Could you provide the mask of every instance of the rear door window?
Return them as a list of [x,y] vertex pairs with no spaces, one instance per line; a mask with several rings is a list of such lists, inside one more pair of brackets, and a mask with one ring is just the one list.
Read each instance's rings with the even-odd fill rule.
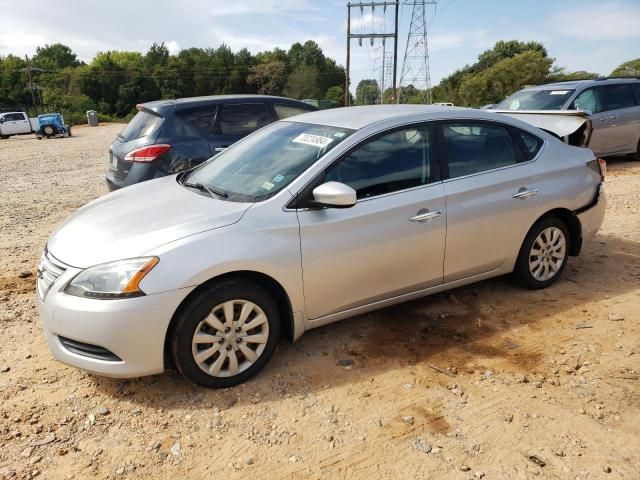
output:
[[177,114],[187,125],[206,134],[210,133],[212,129],[216,109],[216,105],[209,105],[211,106],[191,108],[179,111]]
[[635,99],[631,84],[614,84],[600,87],[600,92],[602,99],[602,111],[608,111],[632,107],[635,106]]
[[278,119],[284,119],[293,116],[301,114],[310,112],[312,110],[303,108],[296,106],[275,103],[274,106]]
[[499,125],[470,122],[462,123],[441,123],[444,144],[444,148],[449,169],[449,179],[478,173],[517,164],[518,158],[513,140],[507,128]]
[[220,107],[216,121],[215,132],[224,135],[233,135],[244,136],[268,124],[272,121],[265,104],[225,104]]
[[142,110],[137,113],[120,134],[121,139],[124,141],[128,141],[147,136],[155,132],[162,123],[163,119],[161,116],[150,113],[147,111]]

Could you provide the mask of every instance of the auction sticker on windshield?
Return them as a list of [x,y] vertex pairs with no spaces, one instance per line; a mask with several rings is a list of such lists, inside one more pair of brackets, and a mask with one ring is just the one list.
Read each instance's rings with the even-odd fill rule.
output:
[[310,134],[304,133],[299,135],[299,136],[292,140],[295,143],[300,143],[309,145],[314,146],[319,148],[323,148],[330,144],[333,140],[333,139],[326,137]]

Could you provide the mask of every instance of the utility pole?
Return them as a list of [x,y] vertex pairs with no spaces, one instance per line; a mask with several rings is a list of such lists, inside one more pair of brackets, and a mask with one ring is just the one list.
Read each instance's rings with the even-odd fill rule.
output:
[[[437,1],[419,0],[405,0],[404,5],[412,5],[412,13],[400,80],[400,84],[405,86],[412,85],[422,92],[421,93],[423,103],[431,103],[431,86],[429,60],[427,26],[427,5],[437,5]],[[398,98],[398,102],[405,99]]]
[[35,92],[38,87],[33,83],[32,75],[32,71],[38,72],[42,72],[45,70],[35,67],[31,67],[30,62],[28,55],[25,55],[26,67],[19,70],[26,73],[27,73],[28,81],[28,88],[31,92],[32,104],[35,109],[36,117],[38,114],[38,109],[36,100],[36,96]]
[[[372,43],[377,38],[384,40],[388,38],[393,39],[394,45],[394,59],[392,68],[393,70],[393,93],[394,103],[397,96],[396,74],[397,68],[397,52],[399,0],[395,1],[380,1],[352,3],[347,3],[348,13],[347,38],[347,50],[345,88],[345,106],[349,106],[350,102],[349,92],[350,78],[350,49],[351,39],[358,39],[361,45],[362,39],[370,39]],[[387,6],[395,6],[394,32],[376,32],[356,34],[351,33],[351,9],[356,8],[360,9],[360,13],[363,13],[364,8],[371,8],[372,16],[376,6],[381,6],[386,10]],[[383,60],[383,68],[387,68],[386,64]]]

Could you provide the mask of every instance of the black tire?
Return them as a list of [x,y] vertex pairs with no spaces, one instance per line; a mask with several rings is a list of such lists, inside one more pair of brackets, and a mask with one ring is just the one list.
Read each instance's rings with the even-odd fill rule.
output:
[[53,126],[49,125],[46,125],[42,127],[42,131],[43,135],[47,138],[51,138],[55,133],[55,129]]
[[68,137],[72,137],[72,134],[71,127],[69,127],[68,132]]
[[[549,216],[542,219],[535,223],[529,231],[524,241],[519,253],[514,270],[515,277],[526,287],[533,290],[542,289],[547,287],[554,283],[561,275],[568,261],[571,240],[568,228],[560,218],[553,216]],[[544,249],[545,253],[541,255],[543,263],[547,261],[547,267],[542,264],[533,269],[538,274],[537,278],[534,274],[530,265],[530,260],[536,261],[538,257],[532,254],[532,250],[536,241],[541,234],[547,229],[557,229],[562,233],[564,243],[563,256],[560,263],[559,251],[557,246],[549,249]],[[544,277],[545,273],[553,275],[548,278]],[[547,251],[550,256],[546,261],[544,258],[547,255]],[[552,267],[556,269],[555,272],[551,272]],[[560,241],[556,240],[558,246]],[[553,262],[552,266],[548,265]]]
[[0,135],[1,140],[2,139],[7,139],[11,137],[8,135]]
[[[266,364],[275,351],[280,335],[280,319],[276,302],[266,290],[257,284],[240,279],[236,280],[230,279],[212,285],[202,290],[181,307],[169,330],[170,350],[176,367],[187,379],[199,385],[209,388],[226,388],[242,383],[259,372]],[[264,348],[252,364],[236,345],[239,341],[233,338],[220,339],[217,343],[200,344],[194,347],[193,342],[196,331],[213,335],[217,332],[212,328],[210,332],[202,332],[203,322],[216,308],[232,300],[251,302],[267,316],[268,337]],[[200,348],[199,353],[225,343],[224,347],[220,346],[219,350],[206,359],[211,367],[223,354],[228,357],[221,363],[231,369],[230,350],[238,361],[249,362],[249,367],[232,376],[214,376],[204,371],[195,360],[193,348]],[[234,320],[239,314],[240,306],[234,309]],[[255,332],[255,328],[244,333],[251,335]],[[235,330],[227,335],[233,335]],[[245,342],[245,348],[250,345]],[[221,323],[226,326],[226,321]]]
[[638,161],[640,161],[640,138],[638,142],[636,154],[634,155],[634,159]]

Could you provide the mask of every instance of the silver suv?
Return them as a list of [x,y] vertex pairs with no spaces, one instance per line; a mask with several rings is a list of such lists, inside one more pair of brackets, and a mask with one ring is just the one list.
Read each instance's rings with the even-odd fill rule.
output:
[[404,105],[334,109],[300,115],[263,127],[196,169],[122,189],[102,197],[81,208],[51,235],[38,268],[37,301],[50,351],[60,361],[103,375],[126,377],[154,374],[173,364],[190,380],[209,387],[229,387],[254,375],[267,363],[281,335],[296,340],[304,331],[396,303],[512,272],[528,289],[546,288],[559,278],[568,261],[599,228],[604,216],[603,168],[590,150],[570,146],[526,123],[485,111],[455,108]]
[[[523,89],[496,105],[493,109],[505,112],[520,112],[524,115],[538,111],[557,112],[563,111],[569,113],[579,111],[585,112],[590,123],[590,137],[586,145],[593,150],[595,154],[602,157],[635,154],[640,161],[640,79],[624,78],[605,78],[601,79],[560,82]],[[538,126],[552,132],[556,133],[551,115],[546,121],[547,125],[538,122]],[[526,120],[523,116],[517,117]]]

